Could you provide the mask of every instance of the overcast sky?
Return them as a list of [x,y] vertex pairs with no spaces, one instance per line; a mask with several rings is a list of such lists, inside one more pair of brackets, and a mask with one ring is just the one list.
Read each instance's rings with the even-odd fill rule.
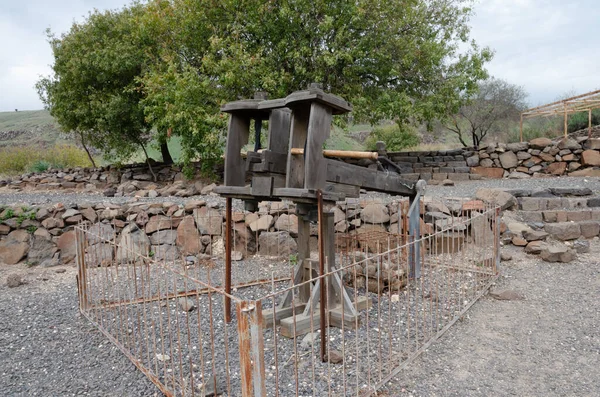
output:
[[[472,37],[482,46],[489,46],[495,50],[494,60],[487,66],[491,75],[522,86],[529,94],[529,102],[532,106],[552,101],[568,92],[583,93],[600,88],[600,52],[596,44],[600,33],[600,8],[595,0],[481,0],[475,9],[476,14],[472,19]],[[41,109],[43,106],[33,86],[41,75],[50,75],[51,52],[44,31],[49,27],[54,32],[61,33],[67,31],[74,20],[81,21],[88,11],[94,9],[119,8],[130,3],[126,0],[34,0],[26,1],[0,0],[0,111]]]

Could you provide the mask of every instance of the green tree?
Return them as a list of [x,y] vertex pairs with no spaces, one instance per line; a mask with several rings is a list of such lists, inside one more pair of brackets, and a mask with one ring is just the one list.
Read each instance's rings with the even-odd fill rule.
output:
[[492,78],[480,82],[477,92],[470,94],[464,94],[464,103],[457,112],[451,115],[446,122],[446,128],[458,135],[459,140],[464,147],[469,146],[468,138],[471,138],[473,147],[477,147],[486,137],[507,131],[508,124],[516,122],[519,118],[520,112],[524,110],[527,106],[525,99],[527,95],[523,88],[500,79]]
[[[219,115],[218,107],[225,102],[251,96],[256,91],[266,91],[271,98],[285,96],[293,91],[306,88],[311,82],[323,83],[324,89],[348,99],[354,106],[354,119],[376,122],[382,119],[392,119],[400,124],[437,119],[449,111],[457,111],[464,99],[477,90],[477,82],[487,76],[484,65],[493,56],[488,48],[481,49],[469,39],[470,0],[391,0],[246,0],[242,1],[226,0],[216,2],[209,0],[156,0],[149,5],[144,26],[161,42],[160,66],[143,77],[147,118],[173,127],[173,133],[183,135],[188,158],[207,149],[195,147],[216,131],[223,130],[225,119]],[[213,137],[207,141],[211,144],[218,140]]]
[[114,159],[128,159],[140,146],[148,158],[146,150],[152,139],[151,124],[146,122],[142,103],[143,93],[138,81],[152,60],[148,49],[153,45],[138,35],[138,20],[145,8],[139,4],[118,11],[92,12],[83,23],[74,23],[68,32],[58,37],[48,32],[49,40],[54,56],[53,75],[42,78],[37,84],[39,94],[52,115],[65,131],[75,132],[84,145],[89,144],[103,151],[106,157]]

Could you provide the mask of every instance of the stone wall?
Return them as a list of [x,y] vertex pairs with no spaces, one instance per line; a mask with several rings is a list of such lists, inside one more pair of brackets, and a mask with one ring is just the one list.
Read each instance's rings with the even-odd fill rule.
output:
[[[24,261],[32,265],[50,266],[72,263],[75,257],[75,225],[84,223],[90,232],[86,252],[95,252],[98,236],[124,244],[131,240],[142,243],[144,256],[152,254],[158,259],[186,256],[211,255],[219,256],[223,253],[224,219],[223,201],[213,196],[208,200],[189,200],[184,204],[162,203],[94,204],[79,204],[66,207],[61,204],[34,207],[16,206],[0,209],[0,263],[15,264]],[[249,254],[287,257],[296,252],[296,242],[298,223],[294,204],[283,202],[260,202],[258,212],[246,212],[234,209],[233,215],[234,241],[234,258],[240,259]],[[393,233],[397,235],[402,233],[401,213],[409,206],[407,201],[348,200],[334,207],[335,232],[340,233],[352,232],[354,236],[371,235],[375,232]],[[445,202],[426,201],[422,208],[421,230],[423,235],[451,227],[453,223],[463,222],[463,202]],[[317,226],[311,225],[311,242],[313,250],[317,250]],[[110,252],[100,252],[105,259],[114,259],[114,254]],[[387,240],[380,243],[387,247]]]

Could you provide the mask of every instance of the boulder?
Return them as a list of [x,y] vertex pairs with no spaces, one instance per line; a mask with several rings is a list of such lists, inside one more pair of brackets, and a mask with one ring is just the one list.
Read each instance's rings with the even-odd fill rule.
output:
[[115,232],[113,228],[110,224],[104,223],[98,223],[91,226],[86,234],[87,243],[91,245],[96,244],[102,241],[113,241],[115,236]]
[[177,230],[161,230],[149,235],[150,241],[152,245],[174,245],[177,237]]
[[476,193],[476,198],[494,206],[500,206],[503,211],[514,206],[517,204],[516,198],[509,193],[500,189],[479,188]]
[[75,259],[76,253],[76,238],[75,231],[72,230],[62,234],[58,239],[57,245],[60,252],[60,260],[62,264],[66,264],[71,262]]
[[280,215],[274,225],[275,230],[282,231],[286,231],[294,236],[298,236],[298,217],[294,214],[289,215],[284,213]]
[[482,167],[476,167],[470,169],[472,174],[480,175],[486,178],[495,179],[499,179],[503,178],[504,172],[504,168],[487,168],[493,166],[493,162],[490,166],[483,166],[483,160],[482,163]]
[[548,235],[548,233],[543,231],[535,230],[526,230],[522,232],[523,237],[529,242],[533,241],[544,240]]
[[178,227],[178,221],[172,218],[162,215],[157,215],[150,217],[145,227],[146,234],[150,234],[160,230],[171,229]]
[[[268,231],[271,226],[273,225],[274,217],[271,215],[263,215],[249,224],[249,226],[252,232]],[[297,231],[297,226],[296,229]]]
[[567,163],[565,162],[556,162],[551,164],[546,168],[546,172],[553,175],[559,175],[557,176],[563,175],[566,171],[567,167]]
[[476,154],[472,156],[471,156],[466,159],[467,165],[467,166],[471,167],[475,167],[479,165],[480,157]]
[[599,152],[595,150],[586,150],[582,152],[582,161],[581,161],[584,166],[600,166],[600,152]]
[[275,232],[264,232],[259,235],[259,255],[271,256],[286,257],[297,252],[297,243],[287,232],[281,231]]
[[116,260],[121,263],[125,263],[127,262],[131,263],[137,260],[141,260],[140,256],[148,256],[150,251],[150,241],[145,232],[138,227],[135,223],[131,223],[122,230],[117,251]]
[[551,262],[556,262],[567,263],[572,261],[576,259],[576,252],[562,243],[556,242],[551,243],[547,243],[543,244],[541,249],[540,256],[544,261]]
[[189,215],[183,218],[177,229],[176,244],[183,255],[197,255],[201,250],[202,246],[198,229],[195,224],[193,216]]
[[223,217],[221,213],[217,210],[204,206],[204,207],[193,209],[193,215],[199,232],[204,235],[221,235],[222,231]]
[[164,261],[170,262],[180,258],[179,252],[176,246],[174,245],[160,244],[162,245],[152,245],[150,249],[150,255],[153,260],[160,262],[166,262]]
[[530,140],[529,143],[530,148],[535,149],[544,149],[548,146],[552,145],[552,141],[548,138],[537,138]]
[[589,253],[590,251],[590,243],[588,240],[582,239],[578,239],[573,242],[573,248],[578,254]]
[[374,224],[379,224],[389,222],[390,218],[388,208],[384,204],[376,203],[369,203],[363,209],[360,214],[362,221],[367,223]]
[[59,228],[63,228],[65,225],[63,220],[59,218],[52,218],[52,217],[46,219],[42,221],[42,226],[47,229]]
[[93,223],[95,223],[98,217],[96,213],[93,208],[85,208],[80,211],[81,215],[86,219]]
[[557,223],[549,223],[545,225],[544,230],[548,233],[553,237],[560,240],[573,240],[578,238],[581,236],[581,232],[580,225],[574,222],[559,222]]
[[104,267],[113,264],[114,254],[113,244],[98,243],[93,245],[88,246],[85,251],[85,263],[87,267]]
[[30,235],[24,230],[15,230],[9,234],[5,239],[0,242],[0,262],[9,265],[16,264],[24,258],[27,254],[30,246],[29,245]]
[[48,259],[52,259],[54,255],[58,250],[57,246],[50,240],[40,236],[34,236],[32,239],[32,243],[27,256],[27,261],[32,264],[39,264]]
[[80,211],[76,210],[77,209],[69,208],[71,209],[67,209],[62,215],[62,219],[65,220],[68,218],[73,217],[80,214]]
[[569,137],[567,137],[560,140],[557,145],[557,148],[561,150],[567,149],[572,150],[577,150],[582,148],[581,146],[576,140]]
[[527,151],[529,148],[529,143],[527,142],[517,142],[515,143],[510,143],[506,145],[507,150],[511,151],[517,153],[515,152]]

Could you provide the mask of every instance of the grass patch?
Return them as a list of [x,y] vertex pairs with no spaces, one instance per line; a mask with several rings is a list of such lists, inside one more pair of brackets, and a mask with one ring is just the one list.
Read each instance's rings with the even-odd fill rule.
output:
[[35,172],[44,171],[51,167],[56,168],[88,167],[92,165],[89,160],[85,151],[72,145],[56,145],[49,148],[34,147],[30,146],[7,148],[0,148],[0,175],[13,175],[28,172]]

